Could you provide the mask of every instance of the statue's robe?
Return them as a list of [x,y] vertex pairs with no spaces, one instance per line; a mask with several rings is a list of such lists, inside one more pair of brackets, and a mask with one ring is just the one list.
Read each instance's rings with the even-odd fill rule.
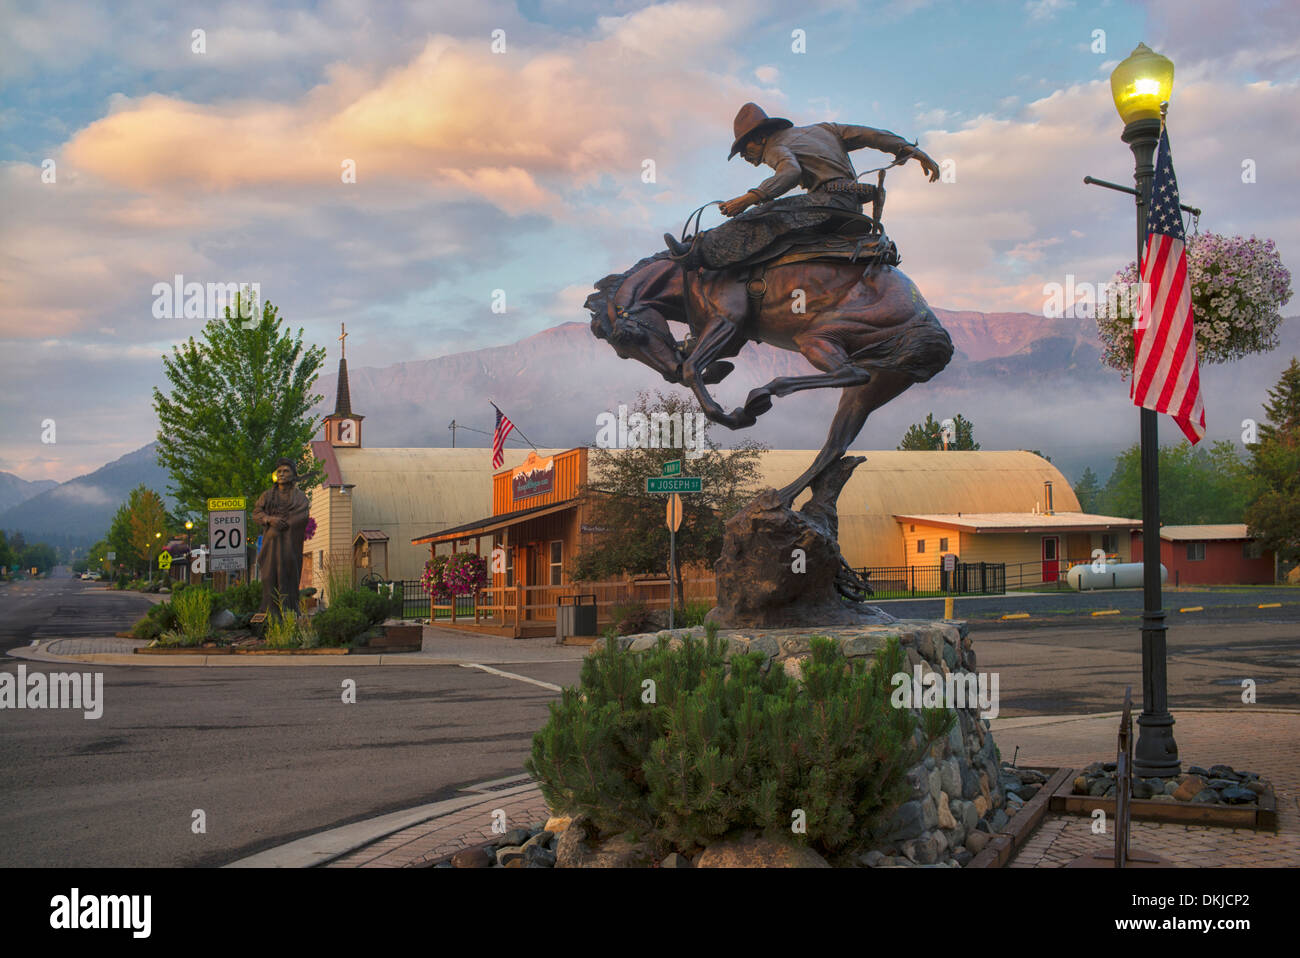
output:
[[[310,507],[307,497],[294,485],[286,491],[282,491],[278,484],[260,495],[254,507],[253,518],[262,528],[262,546],[258,556],[258,567],[263,586],[263,592],[260,610],[264,612],[275,610],[281,604],[284,609],[296,612],[303,557],[303,545]],[[285,519],[288,524],[286,528],[273,528],[268,520],[274,515]]]

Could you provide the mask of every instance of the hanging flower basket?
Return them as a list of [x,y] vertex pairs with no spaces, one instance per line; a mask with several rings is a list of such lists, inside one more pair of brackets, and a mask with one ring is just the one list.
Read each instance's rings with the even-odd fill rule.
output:
[[427,562],[421,581],[422,588],[432,599],[446,601],[455,596],[472,595],[487,585],[487,562],[485,558],[472,553],[458,553],[451,555],[440,555]]
[[317,523],[314,517],[309,517],[305,528],[304,537],[304,541],[309,540],[313,537],[317,527]]
[[[1274,241],[1206,233],[1186,236],[1186,252],[1198,361],[1204,364],[1222,363],[1274,349],[1278,344],[1277,329],[1282,320],[1280,310],[1291,298],[1291,274],[1282,263]],[[1098,331],[1104,350],[1102,362],[1129,377],[1134,361],[1134,315],[1138,297],[1121,295],[1114,297],[1099,297],[1096,309]],[[1131,261],[1113,280],[1120,290],[1137,290],[1139,281],[1138,264]]]

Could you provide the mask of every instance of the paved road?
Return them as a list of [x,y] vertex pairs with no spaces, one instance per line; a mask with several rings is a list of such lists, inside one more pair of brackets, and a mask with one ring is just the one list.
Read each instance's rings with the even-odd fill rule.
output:
[[[171,668],[103,667],[105,712],[97,721],[69,711],[0,710],[0,865],[219,865],[325,828],[455,796],[467,784],[518,774],[554,693],[534,684],[457,666],[345,667]],[[1140,695],[1140,660],[1136,628],[1110,619],[1075,628],[1063,621],[1016,628],[987,628],[976,635],[980,670],[999,672],[1002,716],[1117,710],[1126,683]],[[1170,636],[1170,691],[1174,707],[1239,705],[1241,677],[1257,681],[1260,706],[1300,706],[1300,627],[1291,622],[1216,623],[1180,623]],[[90,584],[58,579],[0,588],[0,633],[5,649],[76,627],[83,612],[101,634],[123,627],[148,604],[144,597],[99,591]],[[579,662],[508,662],[510,652],[533,659],[555,654],[529,642],[484,644],[499,669],[562,686],[577,681]],[[357,681],[357,704],[343,704],[341,682]],[[207,834],[191,832],[193,810],[206,812]],[[23,663],[28,670],[71,671],[72,667]],[[13,674],[20,663],[7,658],[0,669]]]
[[148,610],[152,602],[144,594],[109,589],[102,583],[75,579],[63,569],[63,574],[46,579],[0,582],[0,648],[7,650],[16,646],[29,644],[31,640],[69,636],[105,636],[127,628]]
[[[1121,613],[1114,618],[1124,621],[1139,621],[1143,608],[1143,592],[1139,589],[1083,591],[1065,591],[981,597],[959,597],[955,599],[955,616],[971,622],[974,629],[995,628],[1040,627],[1044,621],[1060,624],[1072,624],[1068,620],[1091,621],[1091,612],[1115,609]],[[1165,609],[1170,625],[1194,615],[1197,620],[1224,623],[1255,623],[1268,622],[1293,625],[1296,634],[1300,635],[1300,587],[1280,586],[1232,590],[1184,589],[1166,589],[1164,595]],[[882,609],[900,618],[937,618],[943,615],[943,599],[889,600],[878,604]],[[1000,621],[1001,615],[1027,612],[1032,619],[1017,626]],[[1180,608],[1204,607],[1202,612],[1179,613]],[[1259,609],[1258,604],[1281,603],[1279,608]]]

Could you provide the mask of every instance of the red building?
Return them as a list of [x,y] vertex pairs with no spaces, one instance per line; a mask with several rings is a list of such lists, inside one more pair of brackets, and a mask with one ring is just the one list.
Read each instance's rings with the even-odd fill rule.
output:
[[[1275,559],[1273,551],[1261,549],[1256,541],[1248,536],[1246,524],[1161,526],[1161,561],[1168,571],[1168,585],[1233,584],[1272,584],[1275,580]],[[1132,533],[1132,562],[1141,562],[1144,554],[1141,530]]]

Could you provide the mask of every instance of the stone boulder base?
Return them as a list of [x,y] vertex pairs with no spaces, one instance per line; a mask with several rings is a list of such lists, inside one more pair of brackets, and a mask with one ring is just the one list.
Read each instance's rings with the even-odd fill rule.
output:
[[864,457],[846,457],[823,472],[811,487],[812,497],[797,513],[783,503],[774,489],[766,489],[727,522],[721,558],[715,563],[718,605],[709,615],[721,628],[784,627],[802,625],[845,625],[894,622],[893,618],[879,609],[842,599],[850,574],[839,548],[836,501],[843,486]]
[[740,838],[711,845],[700,854],[693,865],[698,868],[828,868],[832,867],[820,854],[808,848],[774,842],[755,835],[747,835]]

